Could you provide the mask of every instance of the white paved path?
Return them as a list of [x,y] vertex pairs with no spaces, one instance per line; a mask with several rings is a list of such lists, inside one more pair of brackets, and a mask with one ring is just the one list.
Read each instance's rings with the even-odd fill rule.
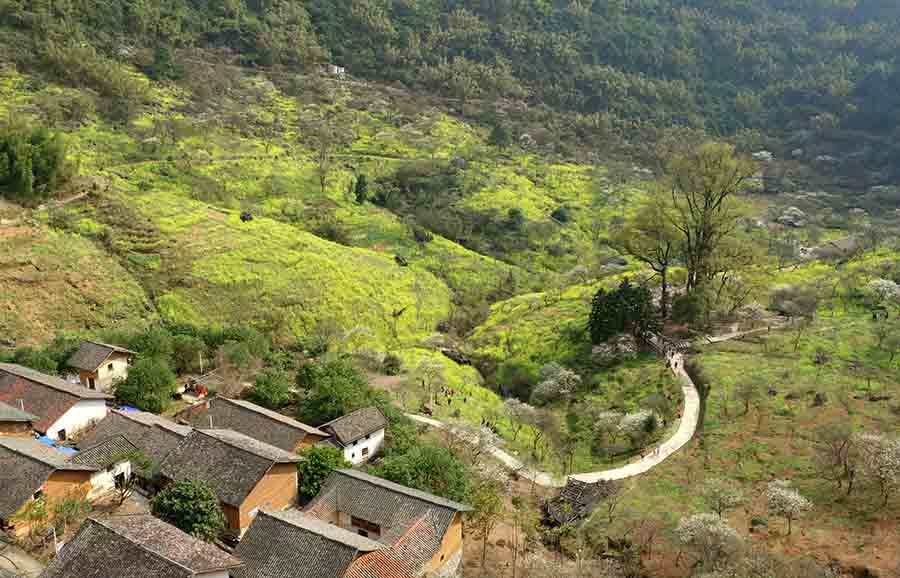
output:
[[[670,368],[681,382],[685,404],[675,433],[658,447],[649,451],[641,459],[621,467],[602,471],[575,474],[568,477],[585,482],[592,483],[602,480],[621,480],[645,473],[679,450],[690,441],[694,434],[698,419],[700,402],[698,393],[690,378],[684,370],[684,359],[681,353],[673,352],[666,355]],[[522,461],[499,448],[492,448],[489,453],[511,470],[541,486],[550,487],[563,487],[567,481],[550,473],[527,468]],[[415,414],[406,414],[410,419],[437,429],[445,429],[452,426],[438,420]],[[465,433],[457,430],[456,434],[464,438]]]

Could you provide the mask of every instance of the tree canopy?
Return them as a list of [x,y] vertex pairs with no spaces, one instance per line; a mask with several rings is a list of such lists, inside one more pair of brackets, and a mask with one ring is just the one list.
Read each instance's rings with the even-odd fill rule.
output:
[[165,488],[152,499],[150,504],[152,513],[159,518],[194,536],[209,541],[214,541],[226,528],[225,518],[219,504],[219,500],[214,491],[206,482],[187,480],[174,482]]
[[659,324],[656,310],[649,290],[645,287],[637,286],[625,278],[617,289],[610,291],[601,288],[594,296],[589,321],[589,328],[592,342],[596,344],[604,342],[613,336],[627,332],[639,338],[645,338],[649,332],[657,330]]

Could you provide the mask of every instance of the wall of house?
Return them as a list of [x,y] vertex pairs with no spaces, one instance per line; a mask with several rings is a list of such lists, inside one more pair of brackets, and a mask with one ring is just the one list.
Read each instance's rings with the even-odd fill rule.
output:
[[131,462],[125,461],[113,465],[105,470],[94,473],[91,477],[91,488],[88,498],[93,499],[102,496],[115,490],[115,479],[117,475],[122,474],[127,478],[131,476],[132,472]]
[[241,531],[240,522],[240,512],[238,508],[224,503],[220,503],[221,508],[225,517],[228,529],[237,532]]
[[462,515],[458,512],[454,518],[443,539],[440,549],[429,562],[426,566],[426,573],[436,572],[443,577],[455,575],[458,571],[450,566],[454,564],[458,568],[461,557],[463,544],[462,521]]
[[[90,480],[92,472],[86,471],[54,471],[41,487],[44,499],[47,504],[48,520],[53,518],[53,502],[57,500],[73,496],[87,497],[91,490]],[[13,526],[10,531],[15,537],[21,537],[27,535],[32,525],[26,521],[17,520],[13,522],[8,520]],[[29,500],[20,511],[24,511],[33,500]]]
[[58,431],[65,429],[67,437],[71,437],[74,433],[87,428],[97,421],[103,419],[107,413],[107,407],[105,401],[101,399],[82,399],[47,429],[46,435],[52,439],[56,440],[60,439]]
[[79,371],[79,380],[83,386],[90,388],[90,379],[94,379],[95,385],[94,389],[102,391],[109,391],[115,382],[127,377],[129,366],[127,355],[117,353],[113,353],[95,372]]
[[257,485],[244,502],[240,509],[240,528],[245,529],[250,525],[260,509],[279,511],[297,504],[298,488],[297,468],[295,464],[275,464]]
[[299,451],[313,446],[319,442],[326,439],[328,437],[311,434],[307,434],[301,441],[297,443],[294,449],[295,452],[299,452]]
[[[378,453],[384,444],[385,430],[383,429],[369,435],[369,439],[362,438],[344,448],[344,453],[345,459],[355,466],[368,461]],[[368,455],[363,455],[363,448],[368,448]]]
[[32,433],[32,424],[25,422],[0,422],[0,436],[19,437],[30,437]]

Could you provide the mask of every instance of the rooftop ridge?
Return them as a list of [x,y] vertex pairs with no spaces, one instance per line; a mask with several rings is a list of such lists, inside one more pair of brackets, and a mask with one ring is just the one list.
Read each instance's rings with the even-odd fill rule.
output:
[[334,474],[347,476],[388,490],[393,491],[424,502],[462,512],[471,511],[471,507],[467,505],[437,496],[433,494],[412,488],[407,487],[376,476],[369,475],[359,471],[350,469],[341,469],[333,471]]
[[[354,548],[358,552],[370,552],[387,548],[384,544],[363,536],[355,534],[345,529],[299,512],[292,516],[291,511],[281,512],[268,512],[263,510],[259,512],[280,522],[312,533],[329,541]],[[339,535],[344,535],[346,540],[340,539]]]
[[91,390],[82,386],[68,383],[56,376],[49,375],[27,367],[16,364],[0,363],[0,371],[6,372],[42,386],[47,387],[79,399],[112,399],[112,396],[104,393]]

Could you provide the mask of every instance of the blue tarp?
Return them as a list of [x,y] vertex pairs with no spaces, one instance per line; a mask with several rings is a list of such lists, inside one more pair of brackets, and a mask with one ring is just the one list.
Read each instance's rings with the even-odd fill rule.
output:
[[67,456],[72,456],[78,453],[76,449],[60,446],[58,446],[55,441],[46,436],[42,436],[38,438],[39,442],[45,445],[55,449]]
[[127,413],[140,412],[141,410],[137,408],[130,406],[126,405],[122,405],[117,407],[118,410]]

